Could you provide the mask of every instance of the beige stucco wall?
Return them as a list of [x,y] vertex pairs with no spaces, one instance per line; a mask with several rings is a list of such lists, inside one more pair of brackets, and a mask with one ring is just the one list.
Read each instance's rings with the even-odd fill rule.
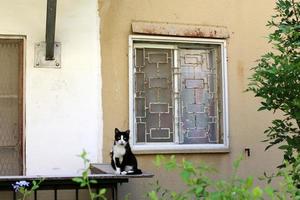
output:
[[[228,74],[229,108],[230,153],[216,154],[178,154],[177,158],[185,158],[197,162],[201,160],[214,165],[225,176],[231,169],[231,163],[238,155],[243,154],[245,148],[251,148],[251,156],[246,158],[240,169],[241,174],[259,176],[265,171],[272,171],[281,159],[279,153],[274,150],[264,151],[266,144],[261,142],[264,138],[263,132],[272,118],[272,114],[265,112],[256,112],[260,101],[254,98],[253,94],[244,92],[248,82],[247,78],[251,75],[250,68],[255,65],[255,60],[266,51],[270,49],[266,37],[268,31],[265,25],[273,12],[274,0],[190,0],[186,1],[180,0],[100,0],[101,33],[103,97],[104,137],[103,156],[105,161],[109,162],[109,153],[113,139],[113,131],[115,127],[122,129],[128,129],[129,114],[128,109],[129,105],[128,96],[128,37],[131,32],[131,21],[146,21],[189,24],[203,25],[226,26],[231,34],[228,40]],[[139,166],[144,170],[156,173],[154,179],[160,179],[161,183],[179,190],[182,186],[177,177],[166,174],[154,167],[152,163],[154,155],[138,155]],[[121,185],[121,200],[124,193],[131,193],[131,199],[143,199],[143,194],[147,189],[149,180],[131,180],[129,184]]]

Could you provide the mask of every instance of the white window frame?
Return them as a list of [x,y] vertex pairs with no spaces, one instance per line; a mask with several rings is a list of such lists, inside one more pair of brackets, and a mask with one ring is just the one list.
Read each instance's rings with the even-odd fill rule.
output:
[[[212,152],[210,153],[219,152],[229,152],[229,131],[228,108],[228,97],[227,74],[227,51],[226,40],[218,39],[191,38],[183,37],[171,37],[157,36],[135,35],[129,35],[129,51],[128,55],[129,65],[129,127],[131,131],[130,143],[134,153],[142,154],[169,153],[205,153]],[[162,42],[156,46],[160,49],[166,42],[166,48],[169,46],[171,49],[172,43],[195,44],[211,44],[220,45],[221,49],[222,85],[222,100],[223,122],[222,121],[223,129],[223,144],[186,144],[164,143],[148,143],[138,144],[134,142],[136,137],[135,134],[136,134],[134,120],[134,93],[133,70],[133,57],[134,43],[136,42]],[[149,45],[153,48],[152,44]]]

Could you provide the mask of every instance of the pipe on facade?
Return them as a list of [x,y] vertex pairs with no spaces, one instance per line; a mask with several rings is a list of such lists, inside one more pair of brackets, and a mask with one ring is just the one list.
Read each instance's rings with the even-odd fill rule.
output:
[[55,36],[55,32],[56,14],[56,8],[57,0],[47,0],[47,8],[46,27],[46,57],[45,55],[46,60],[53,60],[54,58],[54,50]]

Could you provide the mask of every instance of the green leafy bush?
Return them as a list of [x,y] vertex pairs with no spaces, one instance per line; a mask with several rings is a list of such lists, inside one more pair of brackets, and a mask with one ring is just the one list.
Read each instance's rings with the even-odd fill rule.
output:
[[87,153],[84,149],[83,151],[79,156],[83,161],[84,165],[84,169],[81,175],[81,177],[76,177],[72,179],[75,182],[81,185],[80,186],[80,187],[85,188],[87,188],[89,193],[90,199],[90,200],[99,199],[106,200],[107,198],[105,197],[106,189],[104,188],[99,190],[98,193],[93,192],[92,188],[92,184],[97,184],[97,180],[90,180],[89,175],[91,171],[90,168],[90,161],[87,157]]
[[273,32],[269,34],[268,38],[273,47],[273,51],[267,53],[260,58],[257,66],[253,68],[254,73],[251,77],[247,90],[255,93],[255,96],[261,98],[261,106],[259,110],[265,110],[283,113],[283,117],[272,121],[272,125],[265,131],[267,138],[265,141],[270,143],[266,149],[274,145],[280,144],[279,149],[283,150],[284,154],[284,159],[289,163],[294,163],[298,154],[300,153],[300,67],[300,2],[293,0],[277,0],[275,9],[276,13],[267,24],[268,28],[272,28]]
[[[233,173],[226,179],[221,179],[215,180],[209,177],[208,175],[217,171],[203,163],[201,163],[197,166],[191,162],[184,159],[180,162],[177,162],[175,156],[171,156],[168,160],[165,156],[157,156],[155,162],[158,167],[164,167],[167,171],[174,170],[179,170],[180,176],[183,182],[187,186],[187,190],[178,192],[163,188],[157,181],[154,185],[154,189],[147,193],[147,197],[151,200],[206,200],[256,200],[271,199],[275,200],[296,199],[300,199],[300,190],[294,186],[291,174],[291,170],[296,169],[287,163],[287,167],[280,170],[277,174],[272,177],[282,177],[283,181],[279,184],[277,190],[268,185],[264,188],[254,185],[254,179],[251,175],[245,178],[240,178],[237,174],[240,163],[242,159],[240,158],[233,163]],[[300,169],[300,165],[298,165],[298,170]],[[300,159],[296,160],[300,163]]]

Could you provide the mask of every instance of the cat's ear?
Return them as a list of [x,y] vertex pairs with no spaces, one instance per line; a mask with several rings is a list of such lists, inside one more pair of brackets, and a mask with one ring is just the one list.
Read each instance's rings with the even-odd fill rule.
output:
[[118,128],[115,128],[115,134],[119,133],[120,132]]
[[131,130],[126,130],[126,132],[129,136],[130,131]]

